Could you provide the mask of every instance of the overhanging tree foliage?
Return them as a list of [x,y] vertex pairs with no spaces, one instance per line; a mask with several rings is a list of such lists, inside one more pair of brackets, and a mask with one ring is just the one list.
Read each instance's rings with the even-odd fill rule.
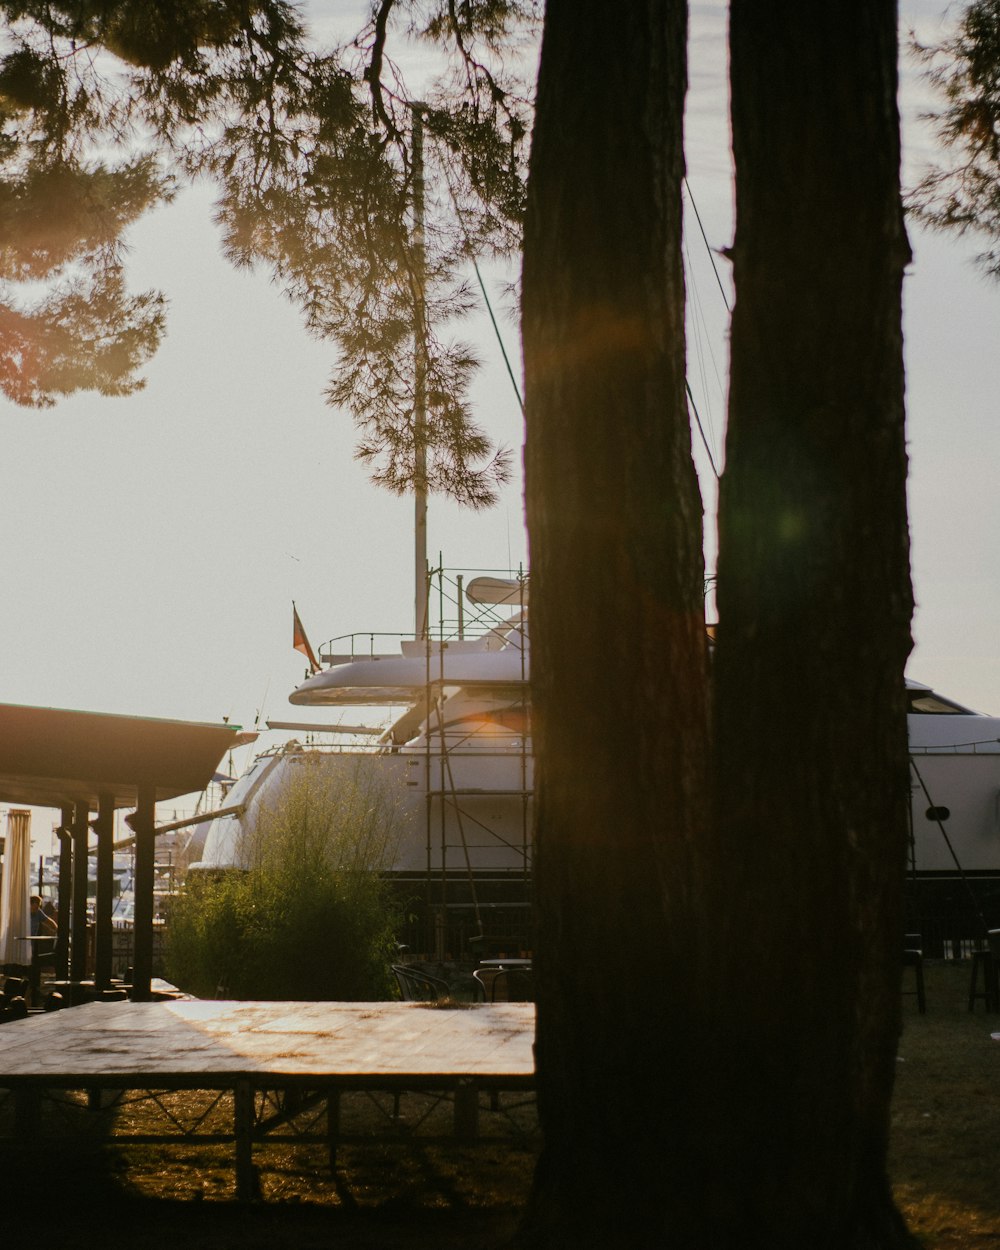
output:
[[143,384],[137,372],[157,347],[163,331],[163,299],[156,291],[133,296],[127,289],[122,264],[122,234],[146,209],[169,196],[170,183],[150,158],[125,156],[109,162],[105,150],[120,147],[125,138],[117,102],[106,97],[85,53],[76,58],[60,55],[56,41],[60,22],[48,5],[5,4],[1,10],[7,18],[4,56],[0,62],[0,391],[19,404],[44,407],[81,388],[109,395],[129,394]]
[[982,234],[992,244],[978,259],[989,274],[1000,278],[1000,3],[996,0],[977,0],[964,9],[953,36],[937,46],[916,45],[916,51],[926,63],[928,76],[945,105],[935,118],[939,140],[952,158],[950,163],[932,167],[909,196],[909,211],[930,227]]
[[[473,6],[381,0],[369,25],[342,47],[317,53],[296,40],[256,47],[257,76],[221,73],[214,88],[208,142],[202,129],[177,128],[187,119],[171,108],[173,98],[198,99],[203,80],[178,63],[167,78],[149,77],[143,97],[162,133],[183,138],[173,148],[187,171],[214,176],[221,189],[218,211],[225,251],[239,265],[264,263],[303,311],[310,331],[337,344],[339,364],[328,393],[331,403],[351,410],[362,434],[358,455],[370,464],[375,480],[397,491],[417,487],[444,491],[475,507],[491,503],[510,470],[508,454],[493,448],[471,413],[467,390],[477,359],[469,344],[444,338],[443,331],[470,310],[471,292],[460,271],[472,255],[516,246],[523,195],[522,167],[527,107],[524,85],[504,68],[513,26],[531,19],[532,4],[494,0]],[[423,83],[418,100],[389,54],[401,24],[413,36],[444,51],[444,73]],[[414,138],[415,116],[430,141],[420,156]],[[417,202],[430,192],[433,211],[420,219]]]
[[[438,1],[380,0],[366,27],[330,49],[311,41],[299,7],[284,0],[181,0],[151,8],[144,0],[84,0],[78,3],[6,3],[8,53],[0,62],[0,81],[16,83],[31,127],[85,141],[141,148],[177,177],[211,177],[220,189],[217,211],[225,251],[236,264],[265,267],[302,310],[308,330],[335,344],[338,360],[328,398],[353,413],[362,435],[359,451],[378,481],[396,491],[418,488],[444,491],[475,507],[490,503],[509,474],[509,454],[493,446],[472,415],[467,389],[478,360],[469,345],[448,336],[473,299],[463,275],[471,256],[514,249],[519,237],[531,67],[518,43],[535,20],[535,0]],[[391,54],[398,43],[415,43],[433,54],[409,73],[421,83],[418,95]],[[152,164],[139,162],[152,179],[147,205],[162,191]],[[419,158],[413,140],[415,116],[428,139]],[[423,226],[416,203],[426,193],[429,209]]]

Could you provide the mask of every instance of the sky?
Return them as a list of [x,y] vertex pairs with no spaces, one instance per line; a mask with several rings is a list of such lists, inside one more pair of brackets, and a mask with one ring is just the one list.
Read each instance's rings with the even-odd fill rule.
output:
[[[199,186],[137,224],[130,235],[129,278],[134,289],[160,288],[170,299],[167,339],[145,370],[146,389],[124,400],[82,394],[41,412],[0,401],[0,439],[6,451],[0,499],[0,652],[5,658],[1,702],[254,726],[259,719],[308,720],[308,709],[292,709],[286,696],[304,676],[304,659],[291,648],[293,599],[313,646],[357,630],[405,632],[413,623],[413,504],[375,487],[353,455],[356,435],[348,415],[328,408],[322,394],[336,363],[332,346],[307,337],[297,312],[263,273],[237,272],[221,257],[208,188]],[[979,710],[1000,713],[1000,590],[994,546],[1000,523],[995,467],[1000,462],[995,367],[1000,290],[974,268],[975,242],[910,230],[914,256],[904,289],[913,571],[917,603],[910,675]],[[687,144],[688,182],[712,247],[722,249],[732,238],[732,195],[726,112],[724,3],[692,4]],[[529,565],[519,470],[495,509],[476,514],[434,497],[429,508],[428,556],[452,568],[505,570]],[[689,373],[714,453],[721,458],[725,402],[726,314],[706,248],[689,220]],[[461,332],[476,341],[485,362],[473,394],[480,422],[521,461],[523,418],[485,312]],[[929,131],[917,119],[930,101],[914,63],[903,56],[904,180],[912,182],[933,152]],[[944,4],[902,0],[901,27],[931,39],[943,26]],[[505,273],[486,275],[508,351],[519,361],[516,321],[504,301]],[[363,0],[312,0],[311,11],[331,27],[364,9]],[[705,455],[698,453],[708,520],[707,555],[712,560],[713,479]],[[715,256],[721,280],[729,283],[724,260]]]

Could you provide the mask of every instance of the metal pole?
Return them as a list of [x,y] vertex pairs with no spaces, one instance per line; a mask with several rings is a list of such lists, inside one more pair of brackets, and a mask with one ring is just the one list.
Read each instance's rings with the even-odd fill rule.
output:
[[71,830],[73,818],[73,806],[61,808],[61,821],[57,833],[60,844],[58,879],[57,923],[58,927],[55,957],[56,979],[64,981],[69,977],[70,922],[72,902],[72,865],[73,855]]
[[153,951],[153,896],[155,871],[155,789],[148,785],[139,785],[136,810],[129,819],[135,834],[134,907],[134,953],[132,998],[138,1000],[149,999],[151,990]]
[[425,285],[426,278],[423,131],[423,104],[413,104],[411,119],[413,154],[413,223],[412,246],[414,262],[414,405],[413,428],[414,450],[414,510],[415,638],[425,637],[427,624],[427,500],[426,409],[427,355]]

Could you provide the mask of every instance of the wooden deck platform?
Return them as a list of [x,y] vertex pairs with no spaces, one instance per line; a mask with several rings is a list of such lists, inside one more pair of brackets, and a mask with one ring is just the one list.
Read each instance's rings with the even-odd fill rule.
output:
[[233,1126],[224,1139],[235,1142],[238,1198],[253,1196],[252,1147],[277,1123],[286,1120],[266,1098],[268,1091],[284,1091],[295,1105],[325,1103],[325,1137],[334,1163],[339,1133],[339,1095],[348,1090],[379,1090],[398,1095],[412,1091],[443,1092],[454,1100],[454,1132],[467,1139],[477,1135],[480,1096],[534,1088],[534,1004],[526,1003],[485,1004],[242,1002],[186,1000],[148,1003],[91,1003],[0,1025],[0,1089],[12,1090],[16,1101],[15,1132],[27,1136],[38,1130],[40,1102],[49,1090],[84,1090],[99,1103],[101,1091],[180,1090],[230,1091],[233,1097]]

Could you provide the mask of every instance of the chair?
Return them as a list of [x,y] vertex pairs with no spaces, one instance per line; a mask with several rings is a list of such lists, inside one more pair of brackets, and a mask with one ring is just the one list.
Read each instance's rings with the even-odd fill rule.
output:
[[16,976],[9,973],[5,979],[0,1000],[6,1004],[16,997],[25,997],[29,986],[28,978],[24,976]]
[[528,968],[503,968],[499,969],[474,969],[473,976],[482,987],[484,1001],[493,1002],[534,1001],[534,991],[532,973]]
[[0,999],[0,1023],[24,1018],[28,1015],[27,996],[29,989],[27,978],[8,975],[5,980],[2,995]]
[[[996,962],[993,952],[988,947],[973,951],[973,973],[969,982],[969,1011],[976,1011],[976,999],[983,999],[983,1003],[987,1011],[996,1011],[1000,1002],[1000,985],[996,971]],[[979,978],[980,970],[983,975],[983,989],[979,990]]]
[[60,955],[57,938],[53,937],[44,941],[35,940],[32,944],[32,958],[29,974],[29,979],[32,1004],[37,1006],[37,1001],[40,997],[41,985],[43,978],[43,970],[50,969],[50,979],[55,979],[55,971]]
[[902,990],[903,994],[916,994],[919,1014],[926,1014],[926,999],[921,938],[921,934],[906,934],[904,938],[903,963],[904,970],[911,967],[914,971],[914,990]]
[[[973,951],[969,998],[969,1010],[974,1011],[976,999],[983,998],[986,1011],[1000,1011],[1000,929],[992,929],[987,931],[987,942],[985,948]],[[978,990],[978,976],[981,968],[983,976],[983,990]]]
[[447,981],[409,965],[392,964],[391,968],[399,987],[401,996],[404,1001],[443,1001],[451,997],[451,988]]

